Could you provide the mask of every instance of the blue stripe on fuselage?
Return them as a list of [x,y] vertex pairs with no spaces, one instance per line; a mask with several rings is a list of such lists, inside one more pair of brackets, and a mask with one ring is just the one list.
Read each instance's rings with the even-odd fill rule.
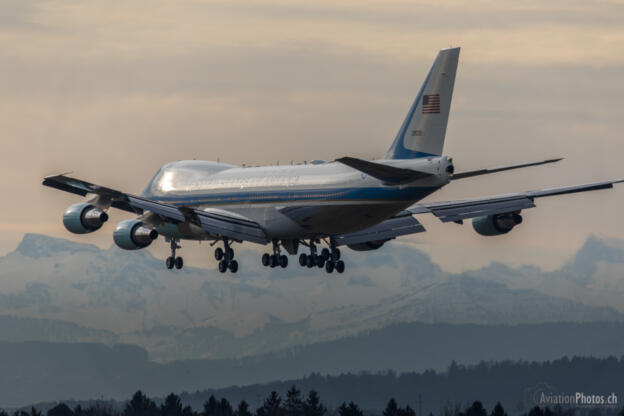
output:
[[373,187],[369,188],[347,188],[325,189],[248,191],[232,192],[217,194],[156,196],[145,195],[147,198],[174,205],[223,205],[247,203],[288,203],[308,201],[338,202],[343,201],[374,202],[417,201],[437,190],[440,187],[423,187],[389,188]]

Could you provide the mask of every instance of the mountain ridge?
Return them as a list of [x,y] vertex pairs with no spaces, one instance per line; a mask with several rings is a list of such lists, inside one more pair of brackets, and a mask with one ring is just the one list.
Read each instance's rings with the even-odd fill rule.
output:
[[[64,322],[79,325],[74,336],[70,327],[63,327],[63,339],[70,341],[123,342],[140,345],[148,349],[152,358],[162,361],[179,359],[245,357],[316,342],[333,340],[403,322],[502,324],[538,323],[564,321],[624,321],[624,307],[620,301],[624,291],[620,270],[624,271],[624,242],[590,237],[576,255],[560,269],[548,273],[534,266],[510,267],[496,262],[480,269],[457,274],[445,272],[420,250],[404,244],[388,244],[370,255],[362,257],[344,250],[344,257],[359,256],[344,276],[329,276],[298,267],[275,271],[261,267],[251,268],[237,278],[225,277],[212,270],[188,268],[176,272],[175,279],[149,251],[125,252],[114,247],[108,249],[35,234],[26,234],[17,249],[0,259],[0,314],[48,321],[21,321],[0,339],[25,339],[19,332],[28,333],[32,340],[38,327],[41,340],[58,340],[40,322]],[[241,261],[252,263],[257,260],[257,252],[241,249],[237,252]],[[588,267],[575,267],[580,262]]]

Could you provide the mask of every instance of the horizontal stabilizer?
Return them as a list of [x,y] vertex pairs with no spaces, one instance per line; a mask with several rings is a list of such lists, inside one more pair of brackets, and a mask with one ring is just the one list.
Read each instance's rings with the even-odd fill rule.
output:
[[557,158],[555,159],[551,159],[538,162],[534,162],[514,165],[504,166],[497,167],[464,172],[455,173],[452,177],[453,180],[462,179],[477,176],[494,173],[510,170],[527,167],[535,166],[545,164],[554,163],[562,160],[564,158]]
[[351,157],[343,157],[335,160],[354,169],[355,169],[382,181],[384,184],[393,185],[398,185],[429,177],[434,175],[429,173],[408,169],[395,167]]

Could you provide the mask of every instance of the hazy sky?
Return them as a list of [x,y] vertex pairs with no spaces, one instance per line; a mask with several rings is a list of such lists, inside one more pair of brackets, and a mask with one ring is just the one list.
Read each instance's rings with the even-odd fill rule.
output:
[[[0,185],[4,196],[0,216],[0,254],[13,250],[24,232],[37,232],[110,246],[115,223],[128,216],[117,211],[98,234],[74,237],[62,227],[62,211],[80,198],[40,186],[42,176],[69,171],[80,178],[138,194],[160,165],[170,160],[195,158],[254,164],[337,158],[346,155],[370,158],[384,155],[439,48],[462,46],[445,150],[462,170],[562,156],[567,159],[560,164],[455,182],[429,200],[445,200],[623,177],[624,83],[624,3],[617,1],[469,1],[376,1],[311,1],[146,1],[23,0],[0,2],[0,131],[3,145]],[[624,185],[614,190],[537,201],[538,208],[525,212],[525,223],[506,237],[489,238],[477,236],[469,225],[442,224],[430,217],[421,218],[430,232],[400,240],[417,244],[447,269],[455,270],[496,261],[556,267],[571,255],[589,234],[624,238]],[[206,245],[184,243],[186,264],[215,267]],[[165,243],[160,239],[153,248],[164,255]]]

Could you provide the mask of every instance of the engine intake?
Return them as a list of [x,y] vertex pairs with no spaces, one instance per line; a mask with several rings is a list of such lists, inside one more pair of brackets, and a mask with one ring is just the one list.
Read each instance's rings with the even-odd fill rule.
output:
[[144,248],[150,245],[152,241],[158,237],[158,232],[140,221],[135,219],[121,221],[114,230],[113,237],[115,244],[119,247],[126,250],[134,250]]
[[522,223],[522,218],[519,211],[509,213],[497,214],[482,217],[474,218],[472,224],[474,229],[478,234],[486,236],[492,236],[505,234],[512,230],[518,224]]
[[63,224],[68,231],[78,234],[86,234],[98,230],[108,219],[108,214],[99,208],[89,203],[79,203],[71,206],[66,210],[63,216]]

